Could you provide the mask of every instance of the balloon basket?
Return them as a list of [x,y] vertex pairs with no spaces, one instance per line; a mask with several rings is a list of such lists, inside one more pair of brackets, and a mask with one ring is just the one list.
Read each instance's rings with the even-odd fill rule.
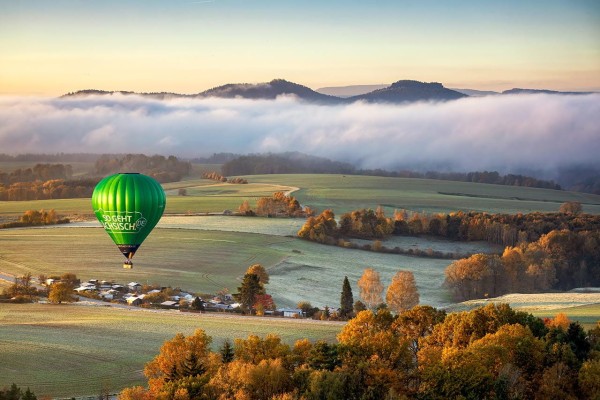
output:
[[124,263],[123,266],[124,269],[131,269],[133,268],[133,264],[131,263]]

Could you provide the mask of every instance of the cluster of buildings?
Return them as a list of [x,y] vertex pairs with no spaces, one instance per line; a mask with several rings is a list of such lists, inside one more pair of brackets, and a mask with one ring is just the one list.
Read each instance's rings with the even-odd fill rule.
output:
[[[104,301],[115,302],[132,306],[141,306],[145,304],[155,307],[170,309],[190,308],[193,302],[198,298],[202,303],[203,309],[207,311],[224,311],[234,312],[240,308],[240,304],[235,302],[231,294],[225,294],[206,300],[189,293],[176,289],[174,290],[170,288],[150,289],[143,293],[143,285],[137,282],[130,282],[126,284],[121,284],[104,280],[91,279],[82,283],[73,290],[82,296],[98,298]],[[302,310],[282,308],[275,311],[265,311],[265,315],[269,315],[298,318],[303,316]],[[152,302],[147,300],[151,297],[155,300],[159,298],[164,301],[158,302]],[[170,293],[168,296],[152,296],[163,292]],[[49,285],[53,282],[46,282]]]

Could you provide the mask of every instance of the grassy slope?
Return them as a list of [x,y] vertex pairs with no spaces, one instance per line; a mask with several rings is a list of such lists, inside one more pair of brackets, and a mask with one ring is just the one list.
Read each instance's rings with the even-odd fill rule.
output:
[[532,188],[434,180],[341,175],[261,175],[246,177],[250,181],[256,183],[276,183],[300,187],[300,191],[294,193],[301,203],[315,207],[320,210],[331,207],[338,214],[362,207],[376,207],[381,204],[385,207],[388,214],[395,209],[406,209],[414,211],[441,212],[449,212],[458,210],[469,211],[482,211],[494,213],[510,213],[538,211],[556,211],[564,201],[580,201],[584,206],[584,212],[600,214],[600,196],[580,193]]
[[598,325],[600,321],[600,304],[591,304],[587,305],[584,305],[572,307],[559,308],[550,310],[528,310],[527,308],[523,308],[523,310],[529,312],[534,315],[540,317],[547,317],[551,318],[555,316],[559,313],[564,313],[573,321],[578,321],[586,329],[591,329]]
[[[354,286],[353,290],[358,299],[358,289],[355,284],[366,267],[376,268],[381,274],[383,283],[387,285],[396,271],[402,269],[413,271],[424,303],[438,306],[449,303],[447,291],[440,288],[443,281],[443,271],[450,261],[361,251],[322,245],[293,238],[270,235],[235,232],[205,231],[194,229],[156,229],[148,238],[134,259],[134,270],[121,269],[122,256],[101,228],[57,228],[0,230],[0,271],[19,276],[29,271],[36,278],[41,272],[47,275],[72,272],[82,279],[105,279],[125,283],[132,281],[174,286],[197,292],[214,293],[226,286],[234,293],[239,285],[239,279],[249,265],[260,262],[268,270],[272,280],[267,289],[280,306],[292,306],[301,300],[311,301],[315,305],[338,306],[340,289],[344,276],[348,276]],[[228,217],[233,222],[242,218]],[[242,224],[251,224],[254,219],[250,219]]]
[[226,338],[245,338],[250,334],[264,336],[269,333],[277,333],[289,344],[300,338],[334,341],[343,324],[317,321],[300,322],[289,319],[269,319],[267,324],[264,318],[170,312],[132,311],[107,307],[91,307],[76,305],[63,305],[57,306],[40,304],[8,305],[2,304],[0,311],[0,386],[9,385],[13,382],[22,387],[30,387],[39,398],[44,395],[57,396],[98,395],[103,386],[113,393],[125,387],[145,383],[142,372],[144,364],[156,355],[164,341],[170,339],[178,332],[188,335],[198,328],[204,329],[212,338],[215,351]]
[[[476,211],[511,213],[538,211],[556,211],[564,201],[578,201],[582,203],[585,212],[600,214],[600,196],[580,193],[531,188],[432,180],[338,175],[261,175],[247,177],[251,184],[245,185],[219,184],[212,181],[194,178],[164,185],[168,195],[166,213],[189,213],[220,212],[226,209],[234,210],[246,199],[252,206],[259,197],[267,196],[276,191],[286,191],[296,186],[301,189],[293,193],[302,204],[321,210],[332,207],[337,215],[358,208],[374,208],[382,204],[389,216],[396,209],[431,212]],[[68,199],[19,202],[0,202],[0,216],[18,215],[29,209],[54,209],[61,214],[91,214],[90,199]],[[190,196],[176,196],[178,188],[186,188]]]
[[[167,195],[167,201],[166,214],[202,213],[221,212],[227,209],[236,210],[244,200],[248,200],[251,206],[255,206],[257,200],[261,197],[268,196],[277,191],[287,191],[291,189],[288,185],[260,184],[237,185],[216,183],[210,180],[193,180],[164,185]],[[39,200],[31,201],[0,201],[0,217],[13,217],[22,215],[24,211],[32,209],[38,210],[43,209],[47,210],[54,209],[61,215],[79,215],[93,218],[93,212],[90,198],[82,199]],[[186,188],[188,196],[177,196],[178,188]]]
[[42,273],[47,275],[72,272],[85,279],[112,279],[125,283],[135,280],[144,283],[157,283],[202,292],[214,293],[224,287],[234,290],[239,284],[236,278],[244,273],[246,268],[254,262],[272,266],[285,256],[269,247],[272,243],[291,240],[287,238],[265,235],[173,229],[157,229],[146,240],[134,259],[134,269],[128,271],[120,267],[123,258],[102,228],[61,228],[0,230],[0,270],[17,276],[30,271],[35,277]]

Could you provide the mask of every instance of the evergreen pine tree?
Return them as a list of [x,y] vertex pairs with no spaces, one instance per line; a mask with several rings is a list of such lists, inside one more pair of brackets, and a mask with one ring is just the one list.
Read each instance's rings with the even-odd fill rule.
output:
[[228,363],[234,360],[234,351],[233,347],[228,339],[226,339],[220,349],[220,353],[222,358],[222,362],[224,363]]
[[238,294],[235,296],[240,303],[245,311],[251,311],[256,299],[256,295],[264,293],[264,288],[260,285],[260,281],[258,276],[254,274],[245,274],[243,278],[242,285],[238,289]]
[[191,306],[191,308],[198,311],[204,311],[205,309],[203,302],[199,297],[197,297],[192,301]]
[[343,318],[350,318],[352,315],[354,301],[351,287],[347,276],[345,276],[343,283],[341,295],[340,306],[340,316]]

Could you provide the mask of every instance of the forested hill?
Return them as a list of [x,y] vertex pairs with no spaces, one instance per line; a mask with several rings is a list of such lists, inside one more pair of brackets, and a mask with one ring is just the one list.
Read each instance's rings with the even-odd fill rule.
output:
[[[125,90],[111,91],[92,89],[81,90],[65,94],[60,98],[71,98],[76,97],[118,95],[124,96],[135,95],[160,100],[175,98],[238,98],[271,100],[283,95],[291,95],[304,102],[320,104],[345,104],[361,101],[379,103],[394,103],[398,104],[422,101],[431,101],[436,102],[449,101],[471,96],[476,97],[497,94],[538,94],[565,95],[588,94],[592,92],[563,92],[544,89],[527,89],[515,88],[502,92],[484,91],[468,89],[450,89],[437,82],[423,82],[412,80],[399,80],[388,86],[378,85],[360,85],[337,88],[333,87],[314,90],[300,84],[281,79],[274,79],[269,82],[257,83],[238,83],[221,85],[202,92],[191,94],[183,94],[168,92],[157,92],[139,93]],[[361,92],[360,88],[375,89],[366,93]],[[357,95],[345,95],[342,93],[357,93],[362,93]],[[339,96],[329,94],[339,92]]]
[[344,100],[340,98],[319,93],[305,86],[281,79],[276,79],[266,83],[254,84],[229,84],[213,88],[198,94],[198,97],[240,98],[255,99],[274,99],[278,96],[285,95],[293,95],[300,99],[317,103],[340,103]]
[[208,98],[212,97],[223,98],[273,99],[283,95],[291,95],[303,101],[320,104],[332,104],[351,103],[357,101],[395,103],[400,103],[420,101],[445,101],[457,99],[468,96],[462,93],[446,88],[440,83],[428,83],[410,80],[400,80],[387,87],[349,98],[344,98],[320,93],[302,85],[282,79],[275,79],[269,82],[254,84],[246,83],[228,84],[220,86],[195,94],[181,94],[165,92],[151,93],[137,93],[129,91],[111,91],[88,89],[66,94],[61,97],[66,98],[99,95],[137,95],[155,99],[182,98]]
[[385,88],[376,90],[366,94],[350,97],[348,101],[358,101],[400,103],[406,102],[427,101],[444,101],[460,99],[468,96],[462,93],[446,88],[440,83],[435,82],[427,83],[411,80],[400,80]]
[[357,169],[351,164],[308,155],[297,152],[276,154],[260,154],[240,156],[230,159],[222,165],[221,170],[223,175],[227,176],[273,174],[308,173],[320,173],[366,175],[377,176],[434,179],[465,182],[470,182],[532,187],[560,190],[560,186],[552,181],[548,181],[522,175],[514,174],[502,175],[495,171],[470,172],[466,173],[454,172],[448,173],[440,172],[390,171],[379,169],[371,170]]

